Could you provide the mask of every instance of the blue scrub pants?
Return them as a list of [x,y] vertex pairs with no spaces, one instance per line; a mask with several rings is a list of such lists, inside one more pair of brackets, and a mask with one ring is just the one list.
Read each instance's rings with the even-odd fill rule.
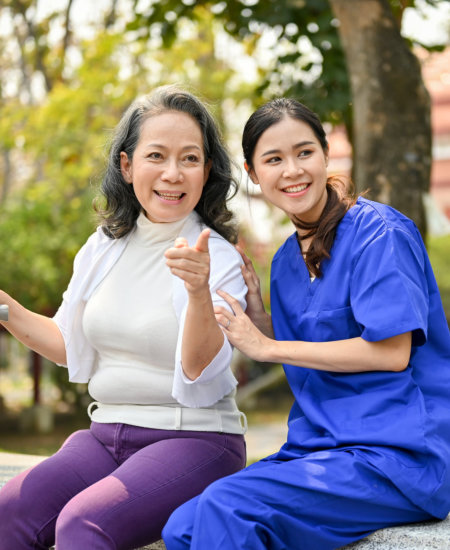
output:
[[280,454],[271,456],[237,473],[214,482],[200,495],[180,506],[171,516],[163,531],[163,538],[168,550],[329,550],[338,548],[368,535],[379,528],[430,519],[430,515],[417,507],[399,492],[389,479],[372,467],[365,459],[361,450],[333,450],[312,453],[300,458],[280,461]]

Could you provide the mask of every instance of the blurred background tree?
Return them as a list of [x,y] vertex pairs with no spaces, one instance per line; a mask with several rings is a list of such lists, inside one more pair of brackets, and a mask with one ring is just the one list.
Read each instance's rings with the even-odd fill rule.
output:
[[[359,189],[370,188],[373,198],[392,204],[414,219],[425,236],[426,227],[421,194],[428,188],[431,153],[430,104],[417,60],[411,51],[414,42],[401,37],[401,21],[406,8],[439,4],[444,0],[146,0],[105,0],[94,5],[86,0],[0,0],[0,252],[0,285],[28,308],[51,315],[56,311],[71,273],[73,257],[95,226],[91,203],[101,179],[108,135],[133,98],[160,84],[178,83],[191,89],[211,105],[234,157],[240,160],[240,136],[243,124],[252,109],[275,95],[293,95],[306,103],[331,125],[344,124],[354,148],[354,175]],[[282,227],[286,219],[250,189],[254,211],[264,211],[264,222],[257,223],[247,215],[245,200],[233,203],[240,216],[243,242],[262,276],[267,305],[270,257],[287,230]],[[80,403],[86,389],[67,384],[65,369],[52,369],[65,400]]]

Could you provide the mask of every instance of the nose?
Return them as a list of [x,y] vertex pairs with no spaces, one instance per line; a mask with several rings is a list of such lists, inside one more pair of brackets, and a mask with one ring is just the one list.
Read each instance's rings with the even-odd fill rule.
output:
[[161,175],[161,180],[166,182],[173,183],[177,183],[183,181],[183,176],[182,172],[179,167],[176,159],[169,159],[165,165],[164,169]]
[[296,177],[297,175],[303,171],[303,170],[297,158],[293,158],[295,159],[287,159],[284,168],[283,173],[283,177],[288,178]]

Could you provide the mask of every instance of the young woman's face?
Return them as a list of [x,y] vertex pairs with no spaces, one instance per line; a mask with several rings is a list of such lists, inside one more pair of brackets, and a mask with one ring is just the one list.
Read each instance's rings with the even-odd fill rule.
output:
[[261,136],[255,148],[252,161],[253,167],[248,174],[254,183],[260,185],[264,196],[272,203],[284,211],[291,219],[295,216],[305,222],[312,222],[318,219],[324,208],[327,198],[326,184],[327,178],[327,166],[328,158],[313,131],[308,124],[285,115],[281,121],[269,127]]
[[137,198],[149,220],[159,223],[179,221],[188,215],[198,203],[209,174],[210,164],[205,162],[202,133],[196,121],[186,113],[175,111],[168,111],[148,118],[142,125],[140,138],[131,161],[125,152],[121,152],[121,170],[125,181],[132,185]]

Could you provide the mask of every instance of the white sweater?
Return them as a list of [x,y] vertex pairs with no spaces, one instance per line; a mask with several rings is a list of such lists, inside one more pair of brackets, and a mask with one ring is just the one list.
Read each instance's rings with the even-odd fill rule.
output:
[[152,223],[142,213],[137,222],[137,226],[120,258],[94,292],[87,303],[83,319],[83,330],[88,340],[97,353],[96,367],[89,383],[89,393],[97,402],[113,404],[138,404],[153,405],[178,404],[171,394],[172,389],[179,324],[173,306],[171,274],[163,254],[174,242],[184,224],[184,219],[174,223]]
[[[153,395],[142,400],[142,395],[126,395],[118,402],[116,393],[105,392],[100,384],[106,364],[104,360],[108,355],[103,348],[98,360],[94,341],[90,342],[83,329],[83,320],[89,299],[95,307],[96,295],[101,298],[102,280],[108,287],[108,281],[114,281],[111,277],[105,278],[108,273],[116,274],[122,269],[121,277],[126,276],[125,263],[118,262],[125,250],[132,250],[142,236],[139,229],[124,238],[117,240],[108,239],[99,228],[89,239],[75,259],[73,277],[63,297],[63,303],[54,318],[62,333],[66,343],[69,379],[76,382],[90,382],[90,390],[95,398],[101,397],[101,407],[94,412],[93,419],[100,421],[117,416],[122,401],[134,406],[131,412],[136,424],[143,407],[160,408],[166,397],[156,398],[156,387]],[[177,410],[185,407],[206,408],[211,430],[243,433],[245,426],[236,421],[241,415],[235,405],[233,396],[237,382],[230,369],[232,349],[226,337],[220,351],[197,379],[193,381],[184,376],[181,366],[181,347],[187,296],[183,281],[169,273],[166,280],[171,282],[165,294],[166,301],[163,307],[167,312],[167,298],[173,303],[166,320],[171,326],[171,346],[166,346],[159,360],[166,371],[159,380],[167,398],[165,405],[170,410],[160,411],[160,418],[166,416],[169,421],[163,421],[167,428],[195,429],[197,415],[187,410]],[[210,286],[214,304],[227,305],[215,292],[222,288],[237,298],[244,308],[246,289],[240,270],[241,259],[235,248],[212,230],[210,241],[211,270]],[[186,237],[190,245],[194,245],[203,227],[199,216],[194,212],[181,225],[180,235]],[[112,309],[124,316],[128,306],[120,294],[104,315],[110,317]],[[173,360],[170,394],[167,374],[170,353]],[[102,346],[106,345],[108,338],[107,332],[96,336],[104,339]],[[117,332],[111,335],[111,346],[117,344]],[[116,331],[120,332],[121,320],[116,318]],[[170,238],[172,242],[179,232],[176,227],[174,233]],[[174,335],[173,320],[177,321],[178,329]],[[176,343],[175,355],[170,349],[175,339]],[[152,358],[150,368],[159,368]],[[221,419],[220,409],[227,413]],[[108,380],[113,386],[119,381]],[[170,320],[170,312],[176,316]],[[89,314],[85,321],[89,326]],[[149,221],[141,218],[139,223]],[[136,316],[136,309],[130,316]],[[202,426],[196,429],[209,429]],[[180,420],[184,415],[185,421]]]

